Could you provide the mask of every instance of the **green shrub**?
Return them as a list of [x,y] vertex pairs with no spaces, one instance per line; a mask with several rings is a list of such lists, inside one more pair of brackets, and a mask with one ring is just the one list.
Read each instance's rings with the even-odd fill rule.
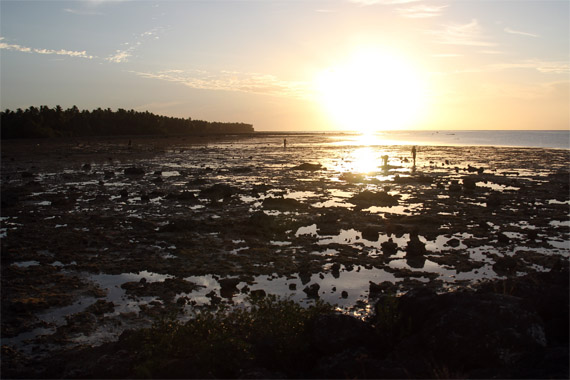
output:
[[334,311],[330,305],[318,302],[308,308],[304,308],[291,300],[284,300],[271,295],[260,299],[251,299],[252,306],[248,309],[205,311],[198,312],[195,317],[184,323],[177,321],[172,317],[164,318],[155,322],[151,328],[141,330],[128,338],[130,348],[137,352],[134,375],[140,377],[238,377],[241,371],[256,367],[261,367],[277,371],[290,372],[310,362],[311,349],[307,335],[313,319],[320,314]]

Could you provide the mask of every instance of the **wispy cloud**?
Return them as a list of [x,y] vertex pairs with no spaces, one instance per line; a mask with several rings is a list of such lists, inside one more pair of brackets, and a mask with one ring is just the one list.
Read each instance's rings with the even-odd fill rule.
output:
[[470,46],[487,47],[496,46],[496,43],[489,41],[487,37],[485,36],[481,27],[476,19],[473,19],[472,21],[466,24],[452,24],[444,25],[442,30],[431,30],[426,33],[436,36],[436,42],[443,44],[458,45]]
[[432,6],[420,4],[405,8],[398,8],[397,11],[403,16],[409,18],[427,18],[436,17],[440,16],[445,8],[447,8],[447,5],[437,6]]
[[97,57],[90,55],[85,51],[76,51],[61,49],[57,50],[49,49],[44,49],[32,48],[23,46],[16,44],[11,44],[4,42],[5,37],[0,37],[0,49],[16,51],[28,53],[42,54],[47,55],[57,55],[75,57],[79,58],[92,59]]
[[570,73],[570,63],[566,61],[554,61],[532,60],[526,60],[521,62],[506,63],[494,64],[489,66],[490,69],[497,70],[520,69],[526,69],[535,70],[542,73],[559,74],[566,74]]
[[182,84],[186,86],[198,89],[212,90],[235,91],[293,98],[308,99],[311,94],[307,83],[298,81],[283,81],[272,75],[256,73],[243,73],[231,71],[223,71],[215,73],[201,70],[164,70],[156,72],[150,72],[130,71],[132,73],[145,78],[162,80]]
[[91,9],[78,9],[68,8],[64,8],[63,10],[64,12],[73,14],[78,15],[100,15],[104,14],[102,12]]
[[440,53],[438,54],[434,54],[431,56],[438,58],[451,58],[464,56],[462,54],[452,53]]
[[124,48],[122,49],[117,49],[115,53],[105,58],[107,61],[115,63],[123,63],[128,62],[135,52],[138,49],[142,46],[144,42],[151,40],[157,40],[161,37],[158,36],[167,28],[161,27],[154,27],[154,28],[136,35],[133,42],[127,42],[123,44]]
[[539,35],[527,32],[516,30],[506,27],[504,30],[506,33],[519,35],[537,38]]
[[393,4],[404,4],[408,3],[417,2],[421,0],[348,0],[352,3],[354,3],[365,6],[380,4],[386,5]]

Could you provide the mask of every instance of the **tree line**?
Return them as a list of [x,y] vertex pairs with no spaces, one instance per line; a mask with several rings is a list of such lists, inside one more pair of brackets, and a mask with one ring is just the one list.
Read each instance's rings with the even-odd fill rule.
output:
[[65,110],[59,105],[53,108],[46,106],[36,107],[32,106],[24,110],[19,108],[15,111],[7,109],[0,113],[0,134],[2,139],[19,138],[77,137],[94,136],[131,135],[195,135],[218,134],[250,133],[254,131],[253,125],[244,123],[212,122],[155,115],[147,111],[143,112],[121,109],[114,111],[109,108],[105,109],[98,108],[91,111],[85,110],[80,110],[75,106]]

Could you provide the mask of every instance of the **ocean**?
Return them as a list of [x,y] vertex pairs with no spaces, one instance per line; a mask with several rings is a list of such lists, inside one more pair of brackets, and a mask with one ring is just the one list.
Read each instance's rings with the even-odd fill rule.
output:
[[377,132],[372,135],[362,135],[355,133],[331,134],[330,138],[339,145],[419,145],[444,146],[492,146],[525,147],[570,149],[570,130],[469,130],[457,130],[435,131],[387,131]]

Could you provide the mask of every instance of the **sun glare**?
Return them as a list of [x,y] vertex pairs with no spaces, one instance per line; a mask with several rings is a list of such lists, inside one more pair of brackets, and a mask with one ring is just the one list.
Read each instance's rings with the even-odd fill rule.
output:
[[325,70],[319,73],[316,79],[316,85],[319,101],[334,123],[343,129],[369,133],[380,130],[394,130],[404,128],[416,121],[423,105],[422,92],[422,82],[417,72],[410,64],[394,55],[385,54],[377,50],[367,49],[354,54],[345,62],[337,66]]

